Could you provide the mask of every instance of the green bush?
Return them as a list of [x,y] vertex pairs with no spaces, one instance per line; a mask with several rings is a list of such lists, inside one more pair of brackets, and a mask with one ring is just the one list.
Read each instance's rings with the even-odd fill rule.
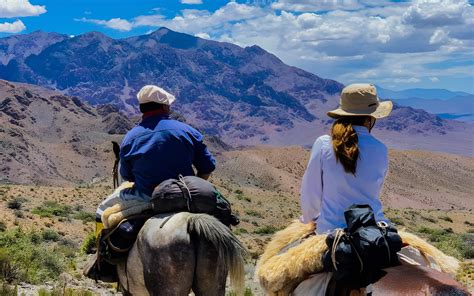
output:
[[60,240],[60,235],[55,231],[51,229],[44,229],[41,234],[43,240],[48,241],[52,241],[56,242]]
[[45,288],[40,288],[38,291],[38,296],[91,296],[94,294],[90,291],[84,290],[78,290],[70,288],[57,286],[58,287],[54,287],[51,291]]
[[50,218],[54,216],[61,217],[69,217],[72,212],[71,208],[70,207],[66,205],[62,205],[55,201],[45,201],[42,205],[34,209],[33,209],[32,213],[39,215],[41,217],[50,217]]
[[[253,294],[251,288],[247,287],[244,292],[244,296],[253,296]],[[237,294],[233,291],[231,291],[227,293],[226,296],[237,296]]]
[[[8,270],[10,270],[10,275],[8,279],[11,282],[26,282],[34,284],[38,284],[57,279],[60,274],[65,271],[70,264],[71,259],[67,257],[65,250],[56,247],[56,244],[46,244],[37,233],[30,232],[26,232],[19,228],[11,230],[0,233],[0,254],[3,254],[3,262],[8,264],[2,264],[3,269],[2,274],[5,276]],[[68,248],[68,252],[71,252],[71,248]],[[49,238],[49,234],[45,236]]]
[[474,234],[469,233],[461,234],[454,233],[451,228],[443,229],[437,229],[425,227],[418,228],[418,232],[427,236],[428,240],[432,242],[437,248],[446,253],[459,259],[470,259],[474,258]]
[[5,283],[2,283],[0,287],[0,295],[3,296],[18,296],[18,288],[16,285],[14,286],[9,285]]
[[7,202],[7,206],[9,209],[20,210],[24,201],[26,201],[22,198],[15,198]]
[[0,232],[2,232],[6,231],[7,227],[5,223],[6,222],[0,221]]
[[247,210],[249,211],[245,211],[245,212],[247,215],[259,218],[262,218],[263,217],[262,214],[256,211],[252,210]]
[[246,229],[242,228],[237,228],[239,229],[235,229],[234,232],[236,234],[241,234],[248,233],[248,231]]
[[396,217],[389,217],[389,220],[393,223],[398,226],[404,226],[405,224],[402,218]]
[[272,234],[278,231],[279,229],[273,226],[264,226],[259,228],[254,231],[255,234]]
[[93,213],[87,212],[80,210],[80,211],[74,214],[73,217],[74,219],[81,220],[85,222],[94,222],[95,220],[95,214]]
[[92,254],[96,252],[96,242],[97,238],[95,233],[91,233],[87,235],[87,236],[84,240],[81,247],[81,253],[86,254]]

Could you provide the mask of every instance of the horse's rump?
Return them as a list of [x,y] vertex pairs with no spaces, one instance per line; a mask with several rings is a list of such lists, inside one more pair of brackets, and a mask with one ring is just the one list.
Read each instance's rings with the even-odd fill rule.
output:
[[126,290],[131,293],[145,289],[149,291],[159,291],[164,295],[182,295],[186,289],[200,290],[206,280],[212,282],[211,290],[217,287],[225,287],[226,272],[230,271],[231,284],[239,291],[243,289],[243,276],[244,272],[243,261],[244,248],[230,230],[215,218],[205,214],[193,214],[185,212],[174,214],[159,214],[149,219],[142,228],[125,264],[119,266],[120,281]]

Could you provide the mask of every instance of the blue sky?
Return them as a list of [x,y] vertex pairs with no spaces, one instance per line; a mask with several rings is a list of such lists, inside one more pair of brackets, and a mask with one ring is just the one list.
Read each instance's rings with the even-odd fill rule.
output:
[[387,88],[400,89],[419,87],[430,88],[444,88],[474,93],[474,14],[473,3],[466,0],[423,0],[401,1],[379,0],[245,0],[239,1],[203,0],[0,0],[0,37],[39,30],[75,35],[90,31],[99,31],[116,38],[145,34],[164,26],[174,30],[214,40],[230,42],[245,46],[256,44],[279,57],[288,64],[300,67],[323,77],[335,79],[343,83],[372,82]]

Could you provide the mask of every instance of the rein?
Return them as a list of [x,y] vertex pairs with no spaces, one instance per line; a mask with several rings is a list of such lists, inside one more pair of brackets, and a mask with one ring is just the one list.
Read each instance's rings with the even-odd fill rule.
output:
[[120,147],[118,143],[112,140],[113,150],[115,157],[113,169],[112,175],[113,173],[113,188],[116,189],[119,185],[118,171],[118,167],[120,156]]

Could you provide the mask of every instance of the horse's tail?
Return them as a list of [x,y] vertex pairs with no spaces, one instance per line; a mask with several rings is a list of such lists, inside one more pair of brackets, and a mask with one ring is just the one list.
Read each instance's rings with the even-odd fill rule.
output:
[[229,272],[231,285],[237,295],[242,295],[244,288],[244,257],[246,253],[246,249],[239,241],[231,231],[231,230],[212,216],[204,214],[195,214],[189,216],[188,225],[188,232],[191,234],[195,234],[209,241],[216,249],[218,253],[218,264],[225,264]]

